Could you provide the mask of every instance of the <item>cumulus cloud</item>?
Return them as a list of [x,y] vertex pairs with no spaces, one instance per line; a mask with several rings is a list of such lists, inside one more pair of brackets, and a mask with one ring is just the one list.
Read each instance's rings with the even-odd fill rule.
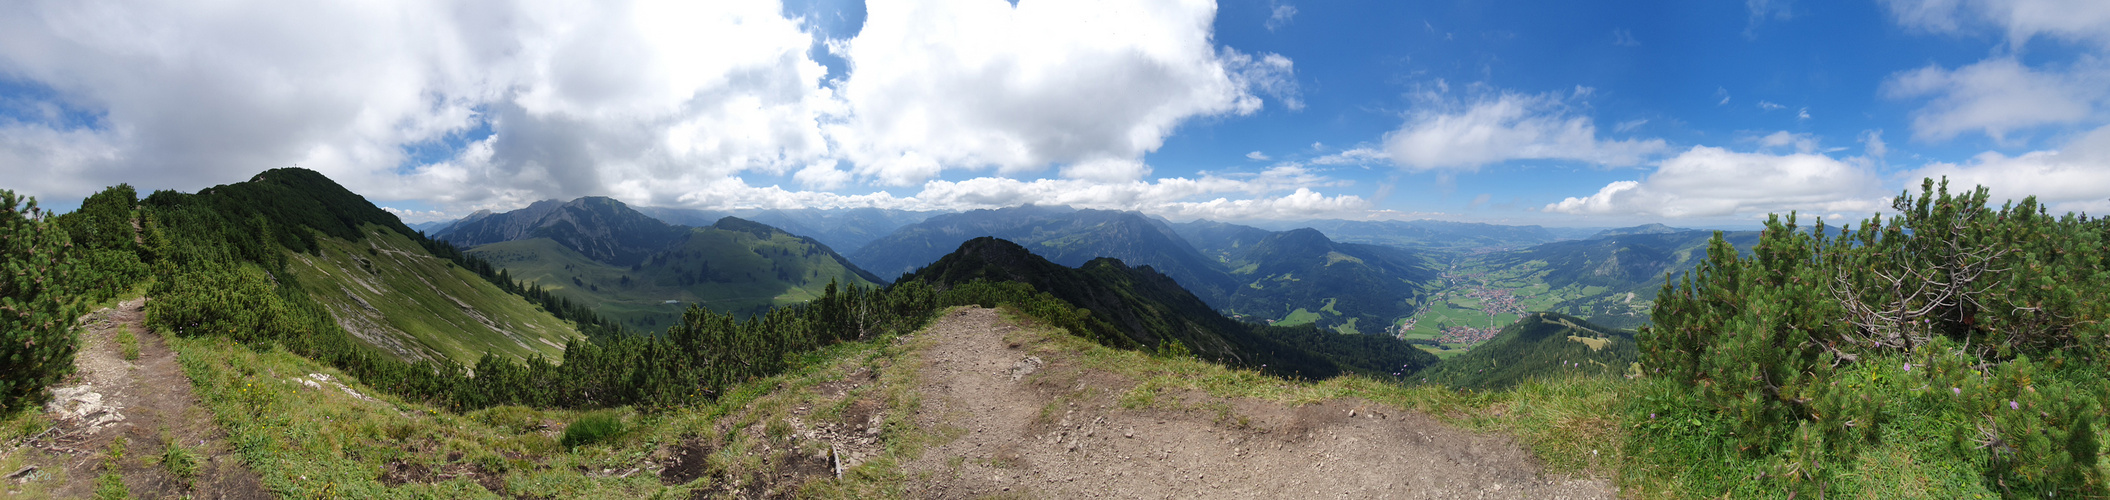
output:
[[2085,58],[2069,67],[2057,69],[2030,68],[2012,56],[1985,60],[1952,70],[1932,65],[1894,75],[1885,81],[1881,89],[1885,97],[1896,99],[1926,98],[1928,102],[1913,113],[1912,124],[1915,139],[1946,140],[1964,132],[1980,131],[1997,141],[2005,141],[2009,132],[2043,125],[2076,123],[2092,118],[2096,106],[2110,96],[2110,64],[2093,57]]
[[[1568,160],[1612,166],[1632,166],[1668,147],[1661,139],[1600,140],[1592,119],[1574,114],[1567,103],[1558,96],[1503,93],[1457,109],[1420,111],[1411,115],[1402,127],[1384,135],[1384,151],[1397,166],[1414,171],[1443,170],[1473,170],[1485,165],[1519,159],[1545,159]],[[1578,89],[1577,95],[1587,95],[1587,89]]]
[[[1177,125],[1193,117],[1252,114],[1263,106],[1255,92],[1278,93],[1294,89],[1289,59],[1273,54],[1250,55],[1212,45],[1213,1],[1163,2],[1021,0],[1015,7],[1004,2],[872,1],[863,31],[843,45],[854,69],[838,88],[848,105],[849,119],[829,130],[859,174],[893,186],[915,185],[947,169],[996,167],[1002,173],[1034,171],[1053,164],[1088,165],[1063,171],[1107,180],[1148,171],[1131,167],[1143,154],[1157,149]],[[1112,168],[1117,162],[1130,162],[1131,168]]]
[[415,223],[450,219],[455,217],[443,211],[433,210],[424,211],[409,209],[400,209],[384,206],[380,209],[395,215],[404,222]]
[[1820,213],[1868,213],[1885,207],[1885,200],[1876,194],[1877,178],[1864,160],[1842,160],[1811,153],[1776,154],[1741,152],[1698,145],[1661,163],[1656,171],[1641,181],[1616,181],[1585,197],[1571,197],[1544,207],[1543,211],[1584,215],[1635,215],[1674,218],[1744,216],[1795,210]]
[[1986,152],[1960,163],[1933,162],[1911,172],[1905,189],[1917,192],[1921,178],[1946,178],[1951,182],[1951,191],[1967,189],[1973,186],[1986,186],[1995,200],[2017,200],[2026,196],[2034,196],[2057,212],[2084,211],[2100,214],[2110,211],[2110,125],[2089,132],[2068,142],[2060,149],[2036,151],[2010,157],[1996,152]]
[[1109,182],[1080,179],[1020,179],[990,176],[955,181],[931,180],[910,196],[898,196],[885,192],[852,195],[820,191],[788,190],[778,186],[753,186],[735,178],[721,179],[712,186],[677,200],[680,205],[707,208],[861,208],[866,207],[917,210],[966,210],[1032,204],[1070,206],[1084,208],[1138,211],[1175,218],[1237,219],[1362,216],[1371,204],[1356,195],[1324,195],[1313,189],[1348,185],[1345,181],[1332,179],[1295,164],[1283,164],[1257,172],[1233,173],[1204,173],[1194,178],[1176,177],[1144,181]]
[[[293,6],[269,2],[239,2],[206,9],[183,3],[140,3],[118,7],[92,2],[30,2],[0,19],[0,74],[51,88],[53,100],[101,115],[100,126],[75,128],[47,121],[16,123],[0,131],[0,144],[46,144],[40,148],[9,147],[0,157],[38,156],[48,161],[9,161],[3,167],[33,180],[27,189],[78,195],[80,187],[54,184],[70,179],[184,189],[242,180],[260,170],[297,164],[324,172],[355,190],[388,199],[427,198],[462,204],[518,204],[522,197],[559,197],[641,188],[661,197],[746,168],[778,173],[819,158],[827,148],[815,118],[838,106],[820,83],[825,69],[805,56],[813,40],[773,2],[496,3],[472,5],[412,0]],[[454,158],[411,158],[410,148],[433,145],[459,147]],[[55,132],[69,141],[54,144],[36,137]],[[649,189],[620,182],[650,177]],[[51,150],[96,152],[58,156]]]
[[[1298,166],[1279,166],[1253,175],[1206,175],[1193,179],[1183,177],[1116,183],[1061,179],[1022,180],[999,177],[985,177],[956,182],[931,181],[905,205],[934,209],[961,210],[1007,206],[1028,203],[1103,209],[1135,210],[1175,218],[1243,219],[1264,218],[1282,219],[1331,215],[1337,216],[1368,208],[1370,203],[1354,195],[1325,196],[1310,188],[1340,185]],[[1222,194],[1243,195],[1237,200]],[[1288,194],[1272,196],[1287,190]]]
[[[0,169],[16,189],[47,196],[78,197],[113,182],[186,190],[241,180],[263,169],[294,165],[316,169],[376,200],[419,199],[451,211],[513,208],[534,200],[598,194],[640,204],[710,206],[874,206],[939,203],[885,194],[850,195],[749,184],[772,176],[807,190],[840,190],[875,185],[914,188],[951,171],[994,168],[999,175],[1048,171],[1080,183],[1117,185],[1199,182],[1207,179],[1144,181],[1153,171],[1141,160],[1181,124],[1196,118],[1253,114],[1269,102],[1301,109],[1293,61],[1279,54],[1242,52],[1213,42],[1214,2],[1200,0],[1154,2],[1022,0],[1018,3],[876,0],[854,38],[826,38],[812,20],[787,17],[776,1],[728,2],[538,0],[460,3],[395,0],[300,6],[238,0],[203,9],[187,3],[129,4],[31,0],[0,16],[0,77],[38,90],[0,101]],[[812,57],[816,46],[847,62],[835,76]],[[1193,198],[1152,198],[1149,203],[1197,202],[1216,191],[1202,191]],[[1251,197],[1289,192],[1236,190]]]

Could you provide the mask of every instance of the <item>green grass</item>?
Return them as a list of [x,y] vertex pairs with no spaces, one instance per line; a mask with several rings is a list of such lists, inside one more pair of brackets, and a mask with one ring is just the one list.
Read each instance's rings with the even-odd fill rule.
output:
[[471,366],[487,351],[516,358],[531,356],[560,357],[564,343],[580,336],[570,323],[557,319],[534,304],[502,290],[472,272],[429,254],[403,235],[367,225],[368,239],[357,243],[328,237],[317,240],[323,255],[290,254],[289,266],[313,298],[328,307],[340,323],[381,333],[420,355],[450,358]]
[[1283,318],[1275,322],[1274,325],[1279,326],[1293,326],[1310,324],[1320,319],[1319,313],[1309,311],[1303,308],[1297,308],[1284,316]]
[[156,460],[170,475],[187,484],[195,479],[199,470],[197,454],[173,439],[164,439],[165,445],[161,453]]
[[[596,410],[549,410],[506,406],[461,413],[379,393],[331,368],[279,349],[260,351],[219,338],[168,339],[198,394],[228,434],[228,441],[273,495],[292,498],[494,498],[501,496],[468,476],[391,487],[380,480],[392,464],[406,464],[434,471],[474,472],[495,477],[504,494],[564,498],[684,498],[719,487],[713,478],[738,477],[748,480],[771,471],[779,457],[759,450],[816,452],[781,432],[792,408],[837,406],[812,415],[839,414],[847,400],[870,398],[889,408],[914,408],[914,363],[903,357],[919,344],[885,338],[840,344],[797,356],[789,372],[732,386],[716,402],[647,415],[627,408]],[[901,454],[916,451],[928,434],[900,411],[888,410],[884,428],[889,454],[847,471],[844,480],[825,478],[805,485],[808,490],[839,497],[902,496]],[[712,443],[707,476],[685,484],[665,485],[648,471],[617,478],[597,471],[638,469],[666,447],[694,439]],[[879,374],[877,382],[851,392],[846,401],[818,401],[812,386],[843,379],[860,369]],[[594,444],[572,447],[562,441],[572,424],[603,418],[621,422],[622,432],[602,433]],[[298,382],[311,373],[323,374],[372,400],[357,398],[324,381],[319,390]],[[32,426],[18,421],[6,429]]]
[[119,324],[117,328],[116,340],[120,347],[121,355],[125,360],[134,361],[140,357],[139,344],[137,337],[135,336],[128,325],[124,324]]

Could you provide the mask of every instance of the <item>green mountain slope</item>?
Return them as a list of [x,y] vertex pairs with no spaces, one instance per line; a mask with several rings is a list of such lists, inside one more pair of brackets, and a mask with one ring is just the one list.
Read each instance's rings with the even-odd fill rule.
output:
[[[270,278],[281,292],[301,291],[350,335],[397,359],[444,361],[472,364],[487,352],[509,357],[552,356],[561,353],[564,343],[580,336],[575,326],[431,250],[448,248],[423,238],[389,214],[319,173],[291,167],[263,172],[245,182],[211,187],[192,195],[162,190],[143,201],[149,212],[148,228],[159,246],[153,253],[180,276],[166,278],[152,293],[164,293],[187,284],[174,282],[213,276],[230,267],[252,266],[261,273],[285,273]],[[152,302],[150,313],[165,303]]]
[[339,326],[355,336],[404,360],[449,359],[471,365],[486,352],[517,358],[532,356],[560,359],[566,342],[581,337],[571,324],[558,319],[520,297],[508,293],[453,262],[433,256],[409,237],[375,225],[367,225],[366,238],[356,242],[333,237],[318,239],[319,255],[292,253],[288,265],[313,299],[327,307]]
[[686,234],[675,243],[639,257],[638,261],[624,267],[593,259],[554,239],[536,238],[485,244],[467,252],[505,269],[510,277],[541,285],[543,289],[636,328],[655,330],[674,324],[690,303],[742,316],[817,298],[830,281],[846,285],[870,285],[879,281],[819,242],[749,221],[728,217],[709,227],[680,229]]
[[1447,385],[1456,388],[1503,389],[1533,377],[1618,374],[1626,373],[1638,357],[1633,332],[1608,328],[1571,316],[1554,313],[1539,313],[1525,316],[1470,352],[1451,358],[1417,375],[1430,383]]
[[1417,370],[1436,362],[1435,357],[1391,338],[1343,335],[1306,328],[1273,328],[1243,323],[1222,316],[1168,277],[1147,266],[1132,268],[1113,258],[1096,259],[1072,269],[1039,257],[1017,243],[986,237],[971,240],[929,266],[904,277],[903,282],[920,281],[941,287],[955,286],[979,280],[1022,282],[1088,311],[1092,317],[1112,328],[1108,343],[1120,347],[1165,350],[1174,340],[1201,358],[1299,376],[1322,378],[1345,372],[1377,374]]

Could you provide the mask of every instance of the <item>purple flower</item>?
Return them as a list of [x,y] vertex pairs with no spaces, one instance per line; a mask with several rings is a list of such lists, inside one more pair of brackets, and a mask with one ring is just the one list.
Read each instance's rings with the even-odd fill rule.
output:
[[1908,372],[1912,370],[1912,364],[1908,362],[1903,365],[1903,370]]
[[1650,419],[1655,419],[1657,418],[1657,414],[1655,413],[1651,413],[1650,415]]
[[1952,387],[1952,392],[1957,395],[1961,395],[1961,389],[1958,387]]
[[2019,404],[2015,401],[2011,400],[2010,402],[2010,406],[2011,410],[2015,409],[2019,409]]

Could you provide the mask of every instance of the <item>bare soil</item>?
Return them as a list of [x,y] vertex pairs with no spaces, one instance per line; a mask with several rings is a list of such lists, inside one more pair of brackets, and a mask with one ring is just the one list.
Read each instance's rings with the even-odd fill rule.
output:
[[[183,373],[174,352],[167,348],[160,335],[143,327],[144,299],[135,299],[84,316],[75,374],[53,388],[55,393],[64,395],[47,408],[56,426],[15,453],[31,453],[30,461],[41,469],[22,479],[64,481],[49,491],[62,498],[94,497],[97,477],[109,472],[119,473],[132,498],[270,498],[255,473],[239,462],[209,410],[193,394],[189,378]],[[195,473],[187,478],[176,475],[160,459],[171,441],[186,449],[195,460]],[[129,330],[137,340],[139,356],[134,360],[125,360],[118,338],[120,329]],[[111,444],[124,438],[124,452],[113,460]]]
[[1507,437],[1462,431],[1418,413],[1354,400],[1337,400],[1295,407],[1251,399],[1225,400],[1204,394],[1160,394],[1156,403],[1133,410],[1116,402],[1135,383],[1107,372],[1083,368],[1076,354],[1030,352],[1032,339],[989,309],[961,309],[937,322],[925,334],[932,346],[924,352],[919,391],[924,400],[914,420],[952,439],[930,448],[907,466],[911,496],[929,498],[1025,497],[1030,498],[1612,498],[1616,491],[1604,480],[1547,476],[1532,455]]

